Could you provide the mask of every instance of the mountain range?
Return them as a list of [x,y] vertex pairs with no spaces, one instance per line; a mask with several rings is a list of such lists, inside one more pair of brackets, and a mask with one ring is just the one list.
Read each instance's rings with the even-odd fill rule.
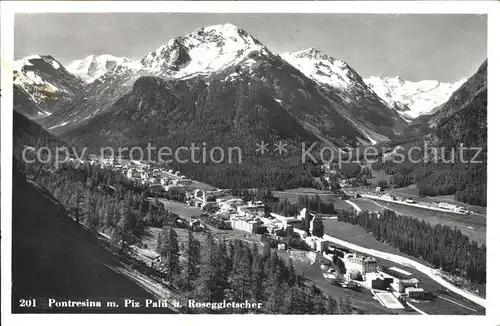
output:
[[75,60],[70,63],[66,66],[66,69],[76,76],[80,77],[87,84],[91,83],[103,75],[110,70],[117,66],[122,65],[133,62],[134,61],[123,57],[120,58],[110,55],[103,54],[105,55],[91,55],[81,60]]
[[[408,82],[398,77],[388,78],[373,77],[364,80],[349,64],[312,48],[293,53],[275,54],[251,35],[231,24],[203,27],[187,35],[174,38],[137,61],[105,55],[88,57],[65,67],[49,55],[35,55],[17,62],[14,77],[14,106],[16,111],[35,121],[51,133],[46,135],[40,128],[27,139],[52,139],[50,134],[57,136],[57,142],[97,149],[104,146],[169,146],[173,149],[190,143],[224,147],[238,146],[243,149],[246,160],[240,165],[223,164],[202,166],[190,163],[176,167],[187,175],[219,187],[287,187],[310,186],[309,181],[318,174],[314,165],[298,166],[297,161],[301,142],[317,142],[339,148],[406,139],[409,134],[414,139],[431,138],[434,143],[449,147],[462,143],[486,147],[486,80],[487,62],[483,64],[475,75],[465,81],[449,84],[434,81]],[[447,192],[454,191],[471,203],[485,203],[485,190],[481,188],[486,174],[483,165],[473,169],[457,165],[457,169],[441,168],[419,182],[430,194],[436,191],[437,180],[463,180],[443,185]],[[262,141],[273,143],[284,140],[289,146],[289,157],[258,157],[254,145]]]
[[[71,95],[74,104],[48,111],[46,107],[50,106],[45,97],[36,97],[32,99],[40,109],[38,113],[30,115],[53,133],[61,135],[81,125],[97,115],[112,109],[117,101],[132,91],[134,83],[141,77],[158,77],[175,84],[193,84],[197,80],[203,80],[207,87],[218,78],[217,83],[231,84],[235,80],[245,80],[242,87],[251,86],[265,91],[260,101],[266,101],[266,97],[272,97],[284,111],[298,121],[299,125],[320,139],[341,146],[354,144],[358,141],[365,143],[373,143],[387,140],[401,132],[407,125],[394,110],[385,105],[374,93],[370,91],[356,72],[344,63],[344,71],[330,71],[331,81],[345,73],[345,84],[324,83],[320,78],[322,68],[312,75],[304,66],[291,64],[282,57],[311,61],[318,66],[334,64],[339,61],[312,49],[297,54],[275,55],[251,35],[231,24],[201,28],[185,36],[173,38],[156,50],[146,55],[140,62],[108,56],[92,56],[70,64],[67,69],[61,66],[61,72],[69,74],[78,82],[80,92],[70,92],[56,85],[52,88],[54,92]],[[29,94],[41,92],[54,83],[52,76],[40,74],[42,62],[30,62],[29,69],[34,70],[35,88],[31,87],[29,81],[16,79],[15,83]],[[28,68],[20,62],[20,71]],[[54,58],[41,56],[47,61]]]
[[411,121],[419,116],[431,114],[440,107],[439,106],[448,100],[453,92],[457,90],[467,79],[462,79],[454,83],[445,83],[434,80],[424,80],[417,82],[413,82],[404,80],[399,76],[394,77],[372,77],[364,79],[365,83],[382,99],[391,107],[393,107],[405,120]]
[[409,82],[397,77],[389,78],[373,77],[364,79],[346,62],[332,57],[315,48],[293,53],[276,54],[247,32],[231,24],[224,24],[200,28],[184,36],[175,37],[137,61],[105,55],[89,56],[83,60],[70,63],[66,68],[50,55],[35,55],[16,62],[14,84],[16,110],[34,120],[51,133],[70,144],[97,148],[103,146],[144,146],[152,141],[154,145],[183,146],[187,143],[206,143],[210,145],[241,146],[250,157],[255,156],[255,143],[262,141],[274,142],[284,140],[289,143],[292,152],[297,153],[301,142],[317,142],[337,148],[380,143],[399,138],[410,129],[415,130],[413,120],[420,126],[425,121],[423,130],[431,132],[438,122],[418,115],[431,113],[439,117],[447,99],[464,81],[450,84],[433,81]]

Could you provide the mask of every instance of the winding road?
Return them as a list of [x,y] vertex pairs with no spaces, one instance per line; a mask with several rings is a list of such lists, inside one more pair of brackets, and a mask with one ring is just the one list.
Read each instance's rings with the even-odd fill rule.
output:
[[[470,292],[464,290],[450,283],[439,275],[439,270],[432,268],[406,257],[373,249],[366,248],[325,234],[323,238],[347,248],[396,263],[415,269],[425,274],[435,281],[449,290],[483,307],[486,305],[486,300]],[[352,206],[358,214],[362,211],[360,207],[354,203],[348,200],[344,201]]]
[[486,300],[474,294],[459,288],[442,278],[439,274],[438,270],[427,266],[408,258],[393,254],[377,250],[366,248],[360,246],[325,234],[322,238],[340,245],[349,249],[383,259],[415,269],[425,274],[435,281],[449,290],[483,307],[486,307]]

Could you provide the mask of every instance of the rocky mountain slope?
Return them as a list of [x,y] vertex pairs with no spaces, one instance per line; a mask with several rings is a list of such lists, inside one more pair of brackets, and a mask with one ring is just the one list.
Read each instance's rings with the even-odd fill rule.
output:
[[481,146],[486,148],[487,144],[487,60],[479,68],[477,72],[462,85],[458,90],[454,92],[450,98],[429,120],[430,126],[435,128],[435,136],[444,142],[457,147],[461,142],[466,146]]
[[19,108],[20,111],[35,119],[49,116],[60,109],[72,104],[83,95],[83,81],[67,71],[65,67],[62,65],[50,55],[34,55],[15,62],[14,67],[14,85],[15,89],[14,106],[22,107],[26,102],[28,107]]
[[[131,92],[135,81],[142,77],[158,77],[168,81],[174,80],[191,85],[202,79],[208,86],[215,81],[229,84],[241,79],[238,85],[262,89],[266,95],[271,97],[307,131],[328,142],[351,146],[357,141],[364,143],[373,143],[391,138],[406,127],[406,123],[395,114],[393,110],[384,105],[366,86],[358,75],[349,68],[352,86],[347,89],[336,88],[319,82],[268,49],[251,35],[231,24],[224,24],[201,28],[185,36],[174,38],[156,50],[148,54],[139,62],[125,61],[112,68],[86,86],[84,96],[72,106],[44,118],[40,122],[52,132],[56,134],[70,133],[72,139],[76,134],[71,131],[95,116],[113,110],[117,101]],[[244,93],[245,89],[239,89],[238,93]]]
[[[487,200],[487,115],[488,108],[487,93],[487,60],[479,68],[476,73],[451,95],[450,99],[441,105],[434,114],[421,116],[414,120],[408,129],[407,134],[411,135],[410,139],[421,143],[424,139],[430,142],[430,146],[436,150],[429,149],[425,156],[435,164],[426,164],[414,170],[419,191],[421,195],[435,196],[440,195],[454,195],[454,199],[473,205],[486,206]],[[464,148],[461,155],[461,143]]]
[[380,99],[365,83],[359,74],[345,62],[334,58],[322,52],[315,48],[310,48],[303,51],[292,53],[286,53],[281,56],[305,75],[317,83],[325,97],[336,95],[340,96],[346,105],[341,108],[342,114],[348,118],[360,131],[366,135],[370,142],[374,143],[387,140],[399,134],[399,131],[405,128],[406,124],[399,116],[396,111]]

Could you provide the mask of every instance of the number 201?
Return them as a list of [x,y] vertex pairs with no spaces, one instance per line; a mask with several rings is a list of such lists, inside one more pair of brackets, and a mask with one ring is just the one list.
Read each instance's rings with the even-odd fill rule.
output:
[[36,307],[36,299],[27,299],[29,300],[24,299],[20,299],[20,303],[19,301],[20,307]]

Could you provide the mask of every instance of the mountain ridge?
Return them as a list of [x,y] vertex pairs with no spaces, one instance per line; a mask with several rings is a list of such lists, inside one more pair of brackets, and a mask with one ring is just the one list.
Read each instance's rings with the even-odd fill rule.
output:
[[430,114],[438,107],[448,100],[452,93],[460,87],[468,78],[463,78],[454,83],[445,83],[435,80],[423,80],[415,82],[405,80],[399,76],[389,77],[372,76],[364,79],[365,83],[385,102],[399,112],[399,113],[405,120],[410,121],[420,116]]
[[83,80],[88,84],[91,83],[103,75],[108,71],[112,69],[118,65],[122,65],[125,63],[133,63],[134,61],[130,59],[123,57],[116,57],[112,55],[106,54],[102,54],[100,55],[90,55],[80,60],[74,60],[67,65],[66,64],[66,69],[74,75],[79,77]]
[[[397,137],[406,129],[409,120],[407,114],[402,114],[401,108],[388,103],[377,94],[354,69],[344,61],[336,59],[313,47],[294,53],[274,54],[258,40],[247,32],[231,24],[220,24],[200,28],[186,35],[172,38],[152,52],[145,54],[139,62],[105,55],[102,62],[113,59],[113,63],[103,69],[97,69],[90,82],[86,81],[83,87],[84,94],[62,109],[40,117],[38,121],[53,133],[60,135],[70,131],[90,119],[111,109],[115,103],[132,89],[135,81],[142,77],[149,76],[167,79],[190,79],[200,77],[205,78],[208,84],[211,74],[224,75],[225,81],[230,82],[241,77],[241,71],[251,75],[265,62],[285,70],[290,75],[281,77],[282,84],[288,84],[288,79],[293,79],[306,88],[298,87],[300,92],[313,93],[305,96],[311,100],[306,106],[307,110],[321,114],[340,116],[360,134],[357,140],[365,144],[373,144]],[[284,103],[288,100],[283,97],[283,91],[277,93],[270,87],[277,87],[266,82],[263,76],[256,76],[269,88],[268,93],[275,93],[274,98]],[[79,61],[78,67],[87,69],[98,56],[89,56],[85,65],[84,60]],[[323,109],[313,108],[319,104],[332,112],[320,113]],[[317,135],[322,138],[324,130],[318,130]],[[317,129],[316,125],[312,124],[309,129]],[[313,87],[306,79],[311,81],[317,85]],[[223,74],[226,69],[231,74]]]

